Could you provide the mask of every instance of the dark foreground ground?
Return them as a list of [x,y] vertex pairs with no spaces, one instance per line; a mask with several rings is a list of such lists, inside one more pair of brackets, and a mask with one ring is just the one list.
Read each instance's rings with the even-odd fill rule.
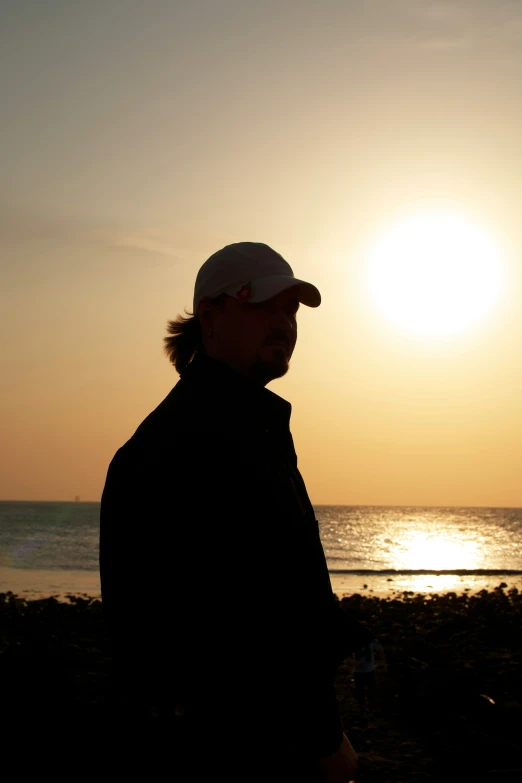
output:
[[[371,626],[384,648],[388,672],[378,672],[376,719],[366,726],[356,702],[349,661],[338,670],[337,693],[345,730],[360,757],[357,783],[423,783],[429,781],[485,781],[489,783],[522,781],[522,595],[514,588],[505,593],[503,583],[493,591],[458,595],[454,593],[430,596],[406,593],[395,599],[353,595],[342,599],[342,607]],[[3,744],[2,756],[21,780],[25,771],[39,767],[40,758],[70,779],[79,779],[94,757],[104,732],[111,729],[106,707],[109,684],[110,657],[103,633],[100,601],[71,596],[68,603],[50,599],[25,601],[10,593],[0,595],[0,688]]]

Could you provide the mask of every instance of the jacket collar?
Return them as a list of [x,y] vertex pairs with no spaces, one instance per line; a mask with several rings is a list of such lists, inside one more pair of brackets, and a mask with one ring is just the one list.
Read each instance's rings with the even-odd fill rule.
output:
[[231,425],[244,417],[244,423],[251,422],[253,426],[273,427],[289,431],[292,406],[289,402],[273,392],[255,383],[223,362],[215,359],[199,351],[181,374],[181,381],[193,388],[197,387],[197,395],[208,412],[221,418],[230,416]]

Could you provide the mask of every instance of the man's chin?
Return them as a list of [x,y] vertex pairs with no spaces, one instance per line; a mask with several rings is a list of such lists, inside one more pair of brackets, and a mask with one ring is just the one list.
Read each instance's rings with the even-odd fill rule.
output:
[[285,350],[274,352],[271,360],[259,357],[251,368],[251,374],[253,378],[265,384],[277,378],[282,377],[289,371],[289,360]]

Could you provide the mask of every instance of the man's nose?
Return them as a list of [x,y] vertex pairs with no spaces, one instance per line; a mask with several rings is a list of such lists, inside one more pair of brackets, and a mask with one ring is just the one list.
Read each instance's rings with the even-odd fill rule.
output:
[[295,324],[295,320],[289,312],[283,308],[278,308],[273,317],[272,326],[275,328],[279,327],[279,328],[283,329],[286,333],[291,334],[294,330]]

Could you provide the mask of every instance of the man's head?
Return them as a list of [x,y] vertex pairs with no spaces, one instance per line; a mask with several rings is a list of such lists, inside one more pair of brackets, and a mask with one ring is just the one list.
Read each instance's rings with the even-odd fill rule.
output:
[[320,304],[320,293],[314,286],[294,277],[292,269],[282,257],[266,245],[259,243],[239,243],[225,247],[209,258],[199,271],[195,286],[194,307],[201,324],[203,345],[207,354],[227,364],[242,374],[263,385],[287,372],[297,338],[296,315],[300,302],[315,307]]
[[295,277],[289,264],[271,248],[263,243],[243,242],[229,245],[212,255],[200,268],[195,284],[193,314],[187,318],[180,316],[174,321],[168,321],[169,337],[164,338],[166,354],[180,375],[198,351],[203,350],[210,356],[223,362],[262,385],[286,373],[297,339],[296,313],[300,302],[314,308],[320,305],[321,297],[316,287]]

